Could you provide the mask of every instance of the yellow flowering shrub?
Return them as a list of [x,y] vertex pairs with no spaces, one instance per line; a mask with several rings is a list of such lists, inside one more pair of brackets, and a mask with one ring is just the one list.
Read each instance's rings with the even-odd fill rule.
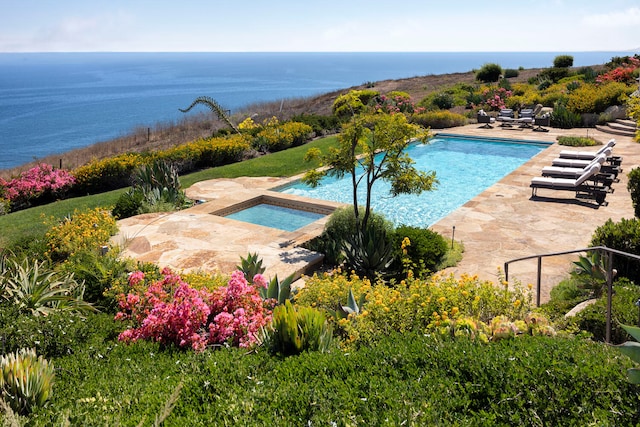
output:
[[74,190],[81,193],[92,193],[124,187],[129,185],[129,178],[134,169],[148,161],[149,157],[136,153],[128,153],[116,156],[98,160],[94,160],[87,164],[76,168],[72,173],[76,180]]
[[290,147],[300,145],[306,141],[314,130],[307,124],[296,122],[287,122],[285,123],[270,123],[257,133],[254,145],[256,148],[272,152],[283,150]]
[[235,134],[226,137],[204,138],[157,152],[155,157],[159,159],[170,161],[178,165],[181,172],[187,171],[194,167],[209,167],[218,166],[235,162],[241,160],[243,155],[250,147],[250,136]]
[[606,82],[608,83],[598,85],[592,84],[584,84],[570,93],[568,97],[567,108],[571,111],[578,113],[600,113],[610,106],[623,104],[626,96],[634,90],[623,83],[615,82]]
[[466,124],[466,120],[465,116],[445,110],[439,111],[431,111],[413,114],[410,119],[411,122],[419,125],[425,128],[437,129],[441,129],[453,127],[462,126]]
[[48,250],[47,254],[53,261],[64,261],[81,251],[92,250],[97,250],[104,245],[108,245],[110,237],[116,233],[117,227],[115,219],[110,212],[100,208],[95,208],[81,211],[75,210],[73,214],[58,222],[53,218],[49,218],[44,222],[51,225],[46,233],[45,237]]
[[[443,277],[435,275],[426,280],[418,280],[411,277],[393,287],[380,283],[372,284],[353,275],[348,276],[339,272],[329,274],[315,275],[307,280],[305,287],[296,296],[296,303],[334,311],[338,303],[345,305],[349,289],[353,289],[356,301],[363,292],[367,296],[359,315],[351,315],[347,318],[339,320],[336,328],[343,336],[345,345],[370,342],[378,336],[394,332],[419,331],[425,333],[438,332],[443,328],[455,335],[456,328],[478,330],[472,334],[482,339],[480,332],[489,340],[493,334],[491,327],[483,326],[498,316],[503,316],[513,322],[525,320],[531,309],[531,293],[518,284],[508,287],[504,283],[497,287],[493,282],[480,280],[475,276],[464,275],[458,279],[452,275]],[[525,331],[515,328],[520,333]]]
[[627,102],[627,110],[629,117],[636,121],[637,125],[637,128],[635,136],[635,141],[640,142],[640,97],[630,97]]

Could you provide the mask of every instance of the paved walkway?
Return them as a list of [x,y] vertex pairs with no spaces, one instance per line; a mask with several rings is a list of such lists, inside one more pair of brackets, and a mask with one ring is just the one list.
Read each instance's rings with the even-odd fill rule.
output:
[[[623,166],[625,173],[620,174],[620,182],[614,184],[615,192],[607,196],[608,207],[575,200],[572,192],[539,190],[537,198],[531,199],[530,180],[555,158],[560,150],[569,148],[554,144],[493,186],[431,227],[449,239],[455,225],[455,239],[463,242],[465,249],[463,261],[449,271],[457,275],[467,273],[496,282],[498,269],[505,261],[530,255],[577,249],[587,247],[594,230],[608,219],[630,218],[634,215],[626,185],[626,173],[640,164],[640,146],[627,137],[616,137],[615,154],[624,156]],[[257,252],[264,261],[268,276],[305,273],[321,260],[318,254],[299,248],[296,244],[320,234],[327,218],[291,233],[232,220],[214,214],[233,205],[249,204],[261,197],[277,197],[276,203],[304,204],[305,208],[331,210],[340,204],[308,199],[274,192],[269,189],[293,180],[276,178],[216,179],[198,183],[186,190],[190,198],[207,201],[186,210],[168,214],[147,214],[119,221],[120,232],[113,240],[123,244],[125,255],[179,269],[230,272],[248,252]],[[450,133],[522,139],[552,141],[560,134],[586,136],[587,129],[555,130],[545,133],[509,128],[480,129],[476,124],[453,129]],[[568,274],[573,256],[544,259],[541,299],[546,300],[552,287]],[[535,283],[537,262],[533,260],[514,264],[510,268],[510,280],[517,279],[524,284]],[[588,134],[605,142],[613,136],[589,128]]]

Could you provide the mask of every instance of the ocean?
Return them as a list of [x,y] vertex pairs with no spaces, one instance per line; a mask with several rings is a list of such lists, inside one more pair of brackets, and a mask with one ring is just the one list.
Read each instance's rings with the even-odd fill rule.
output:
[[613,57],[631,54],[618,52],[534,53],[489,53],[0,53],[0,169],[11,168],[51,154],[61,153],[125,135],[139,127],[152,127],[156,124],[179,121],[185,115],[177,110],[188,107],[197,96],[209,96],[231,112],[253,103],[312,96],[369,82],[426,75],[470,71],[490,62],[499,64],[504,68],[526,68],[549,67],[557,55],[568,54],[574,56],[574,67],[606,63]]

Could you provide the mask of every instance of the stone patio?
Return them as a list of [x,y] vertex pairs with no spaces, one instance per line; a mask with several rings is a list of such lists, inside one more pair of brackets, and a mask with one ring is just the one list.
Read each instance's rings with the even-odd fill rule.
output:
[[[531,255],[587,248],[594,230],[610,218],[615,221],[635,216],[627,188],[627,172],[640,164],[640,148],[630,137],[616,136],[615,154],[625,157],[620,182],[613,184],[615,192],[607,196],[608,206],[600,206],[588,201],[579,201],[568,191],[539,190],[538,197],[532,199],[529,184],[532,177],[539,176],[543,166],[549,165],[562,149],[572,149],[555,144],[544,150],[515,171],[431,227],[449,240],[455,226],[455,239],[463,242],[465,249],[464,258],[458,266],[447,271],[458,276],[466,272],[497,283],[499,270],[506,261]],[[300,275],[312,271],[321,261],[320,255],[301,248],[297,245],[321,233],[327,217],[291,233],[233,220],[212,214],[221,209],[259,197],[273,197],[294,203],[312,203],[319,209],[333,209],[341,204],[309,199],[275,192],[270,189],[294,180],[294,178],[254,178],[222,179],[200,182],[187,189],[187,196],[204,202],[188,209],[168,214],[147,214],[119,221],[120,232],[113,240],[123,245],[125,255],[181,270],[199,270],[229,272],[250,252],[259,254],[267,268],[266,275],[284,277],[290,274]],[[593,129],[552,130],[547,133],[511,128],[483,129],[474,124],[448,130],[447,133],[545,141],[555,141],[558,135],[592,136],[606,143],[612,136]],[[548,300],[550,289],[568,274],[575,255],[543,259],[541,301]],[[509,268],[510,281],[516,279],[525,284],[536,282],[537,260],[514,263]]]

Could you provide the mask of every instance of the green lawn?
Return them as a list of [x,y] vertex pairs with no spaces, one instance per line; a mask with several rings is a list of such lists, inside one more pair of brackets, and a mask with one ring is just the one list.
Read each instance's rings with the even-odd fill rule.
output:
[[[217,178],[233,178],[243,176],[293,176],[318,165],[304,162],[304,157],[308,149],[315,147],[324,150],[337,143],[337,138],[332,136],[316,140],[301,146],[234,164],[203,170],[181,177],[182,187],[187,188],[197,182]],[[5,247],[12,242],[29,238],[44,233],[47,227],[44,223],[44,217],[60,218],[79,210],[89,208],[114,206],[119,196],[127,189],[118,189],[110,192],[63,200],[49,204],[15,212],[8,215],[0,216],[0,247]]]

